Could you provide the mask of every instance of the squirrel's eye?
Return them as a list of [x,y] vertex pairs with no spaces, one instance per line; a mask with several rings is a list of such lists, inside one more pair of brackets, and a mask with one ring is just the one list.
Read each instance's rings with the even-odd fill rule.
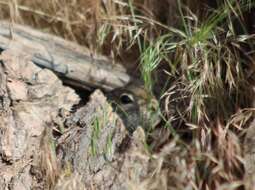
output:
[[134,99],[132,95],[130,94],[123,93],[120,97],[120,100],[122,104],[127,104],[135,102],[134,101]]

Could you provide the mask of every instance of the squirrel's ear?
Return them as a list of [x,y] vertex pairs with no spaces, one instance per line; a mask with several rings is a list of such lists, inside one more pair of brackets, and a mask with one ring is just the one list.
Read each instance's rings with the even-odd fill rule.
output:
[[134,98],[132,94],[124,93],[120,95],[120,100],[122,104],[126,104],[133,103],[134,102]]
[[149,109],[152,111],[158,111],[159,109],[159,104],[157,100],[155,99],[151,99],[149,106]]

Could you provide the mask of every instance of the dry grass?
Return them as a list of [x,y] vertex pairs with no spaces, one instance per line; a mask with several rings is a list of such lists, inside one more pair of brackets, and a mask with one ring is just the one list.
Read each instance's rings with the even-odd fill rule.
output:
[[[154,71],[163,66],[166,71],[164,76],[157,76],[161,81],[166,78],[172,83],[163,90],[162,101],[166,125],[172,133],[167,139],[166,145],[160,150],[157,159],[163,161],[157,174],[147,182],[151,188],[156,187],[160,189],[160,184],[169,189],[243,189],[243,183],[244,169],[242,159],[242,132],[252,115],[254,110],[248,108],[252,106],[254,94],[250,89],[254,82],[251,76],[254,72],[252,57],[254,53],[254,34],[246,33],[241,30],[236,31],[234,27],[240,28],[246,24],[245,15],[254,5],[249,1],[235,1],[225,0],[223,7],[212,5],[208,8],[215,1],[185,1],[186,4],[177,4],[181,1],[159,0],[154,2],[149,0],[119,1],[81,0],[50,0],[42,2],[41,0],[0,0],[1,18],[9,19],[15,22],[27,24],[77,42],[88,47],[93,51],[99,51],[110,56],[126,59],[126,55],[132,53],[132,61],[140,58],[140,66],[143,79],[148,90],[154,88]],[[207,6],[203,5],[207,2]]]
[[[42,4],[40,0],[31,1],[23,0],[10,0],[8,1],[0,1],[2,18],[7,18],[19,23],[24,23],[43,30],[49,31],[70,40],[75,41],[80,44],[85,45],[93,50],[102,51],[108,55],[121,53],[118,52],[128,47],[132,43],[134,34],[138,30],[134,26],[132,19],[130,15],[129,3],[122,1],[112,1],[90,0],[79,0],[67,1],[55,0],[46,2]],[[148,13],[143,2],[137,1],[135,4],[140,8],[142,12],[148,15]]]

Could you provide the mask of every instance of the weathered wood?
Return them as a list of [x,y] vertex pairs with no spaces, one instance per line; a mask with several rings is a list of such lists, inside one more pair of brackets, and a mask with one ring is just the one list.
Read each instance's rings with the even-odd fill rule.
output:
[[29,27],[16,24],[11,25],[7,22],[1,20],[0,25],[0,49],[4,50],[10,48],[16,51],[23,51],[32,56],[32,61],[40,67],[47,68],[53,71],[65,80],[66,82],[86,89],[91,88],[100,88],[106,90],[110,90],[124,86],[130,82],[131,78],[127,73],[124,67],[118,64],[114,64],[113,61],[103,56],[93,55],[86,48],[53,35],[38,31]]

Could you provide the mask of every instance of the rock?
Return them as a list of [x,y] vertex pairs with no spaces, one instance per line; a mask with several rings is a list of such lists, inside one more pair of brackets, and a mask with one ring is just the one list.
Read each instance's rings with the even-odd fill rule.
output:
[[78,110],[67,122],[71,129],[68,133],[63,135],[59,140],[59,147],[57,147],[63,151],[62,155],[66,155],[62,159],[64,163],[72,163],[74,171],[82,175],[84,180],[89,184],[91,182],[92,178],[91,174],[97,173],[99,171],[106,165],[114,160],[114,155],[120,145],[127,134],[126,130],[121,121],[116,114],[112,112],[111,106],[107,103],[106,98],[101,91],[97,90],[91,95],[90,102],[89,100],[88,104]]
[[0,155],[2,161],[0,161],[1,171],[0,169],[1,177],[1,189],[31,189],[33,185],[31,173],[30,174],[31,163],[35,160],[33,160],[40,151],[40,144],[43,132],[50,123],[54,123],[54,120],[59,117],[58,114],[61,109],[71,110],[72,107],[79,102],[79,98],[71,88],[65,87],[63,86],[61,81],[50,71],[46,69],[42,69],[34,65],[26,55],[15,52],[10,49],[3,52],[0,57],[0,115]]
[[59,139],[58,152],[59,160],[62,160],[62,167],[66,168],[71,165],[71,176],[63,178],[66,184],[75,184],[73,181],[75,177],[73,176],[79,176],[76,185],[83,181],[87,189],[101,189],[122,190],[130,189],[130,184],[134,184],[139,185],[143,179],[147,174],[150,157],[144,146],[145,140],[145,136],[142,128],[139,127],[134,133],[132,137],[130,137],[121,120],[112,110],[111,106],[107,103],[106,98],[98,89],[91,95],[89,103],[77,111],[67,122],[71,129]]

